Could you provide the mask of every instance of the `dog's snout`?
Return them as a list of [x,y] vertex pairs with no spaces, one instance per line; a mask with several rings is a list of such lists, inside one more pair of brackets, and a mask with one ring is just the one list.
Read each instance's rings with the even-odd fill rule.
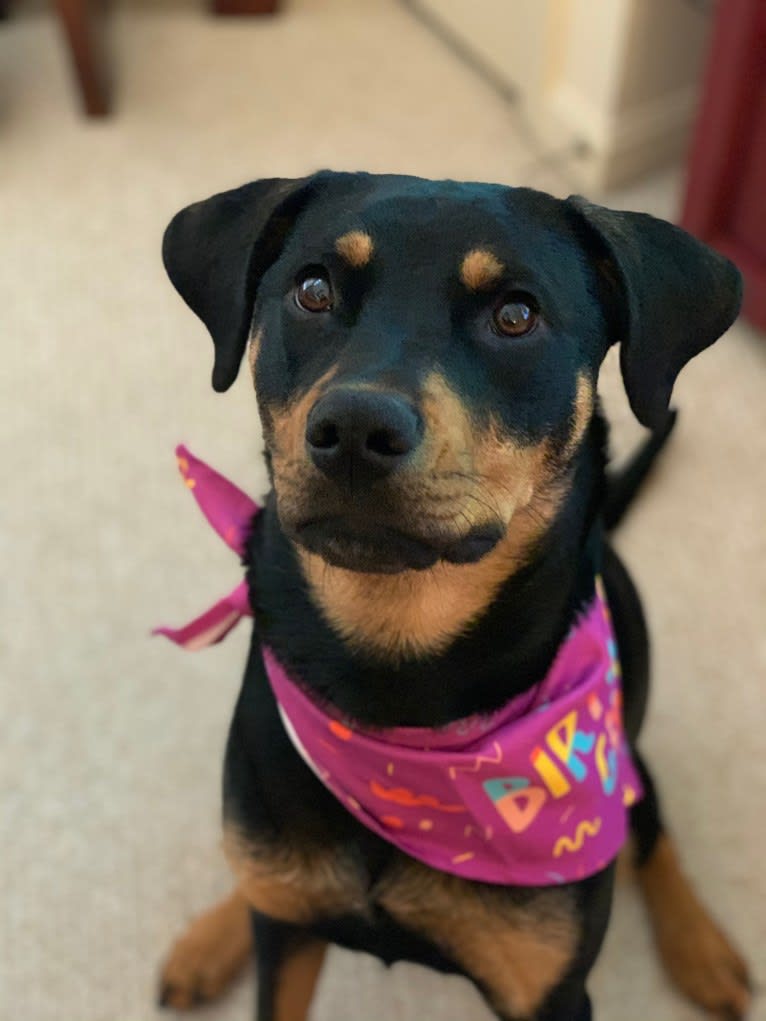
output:
[[337,481],[365,482],[390,473],[402,464],[418,445],[422,432],[422,422],[416,409],[404,398],[397,394],[349,388],[336,388],[320,398],[309,413],[306,430],[306,446],[313,463],[329,477]]

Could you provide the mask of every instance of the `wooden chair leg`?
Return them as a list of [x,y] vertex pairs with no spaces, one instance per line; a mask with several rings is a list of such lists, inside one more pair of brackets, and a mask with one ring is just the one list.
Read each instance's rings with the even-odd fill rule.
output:
[[279,0],[212,0],[212,11],[217,14],[229,15],[272,14],[277,11]]
[[95,7],[101,5],[91,0],[53,0],[68,43],[74,70],[78,80],[84,110],[90,116],[105,116],[109,111],[104,56],[98,43],[95,21],[96,17]]

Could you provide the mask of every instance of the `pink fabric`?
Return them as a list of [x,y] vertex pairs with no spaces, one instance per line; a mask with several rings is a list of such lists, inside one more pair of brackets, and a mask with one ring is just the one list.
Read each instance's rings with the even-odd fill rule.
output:
[[[175,452],[179,469],[186,485],[190,489],[207,520],[230,548],[240,555],[244,554],[253,518],[260,510],[259,505],[237,487],[196,457],[183,445],[178,445]],[[191,652],[221,641],[244,616],[252,616],[246,582],[242,581],[229,595],[222,598],[209,609],[182,628],[157,627],[152,633],[164,635]]]
[[[600,870],[617,855],[627,835],[627,808],[642,796],[640,781],[629,755],[622,724],[620,673],[613,630],[601,580],[597,579],[595,600],[570,631],[545,678],[533,689],[515,698],[495,713],[462,719],[440,729],[400,727],[377,731],[362,727],[319,702],[289,677],[271,650],[263,648],[264,664],[287,732],[296,749],[327,788],[367,827],[415,858],[435,868],[470,879],[513,885],[548,885],[580,879]],[[179,447],[190,468],[182,472],[209,520],[222,535],[239,520],[236,535],[243,537],[257,506],[249,502],[246,522],[242,515],[247,497]],[[244,583],[186,628],[160,631],[190,649],[219,640],[249,608]],[[230,494],[234,493],[229,514],[225,505]]]

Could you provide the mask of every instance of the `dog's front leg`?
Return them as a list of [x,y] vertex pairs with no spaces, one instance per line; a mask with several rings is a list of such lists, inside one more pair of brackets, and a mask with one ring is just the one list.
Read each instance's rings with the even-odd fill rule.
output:
[[239,888],[235,888],[228,896],[192,920],[185,931],[175,942],[161,969],[160,980],[159,1005],[179,1010],[188,1010],[220,997],[246,967],[252,952],[252,938],[249,906]]
[[257,974],[257,996],[256,1021],[305,1021],[311,1004],[328,944],[313,936],[306,928],[276,920],[253,910],[252,918]]

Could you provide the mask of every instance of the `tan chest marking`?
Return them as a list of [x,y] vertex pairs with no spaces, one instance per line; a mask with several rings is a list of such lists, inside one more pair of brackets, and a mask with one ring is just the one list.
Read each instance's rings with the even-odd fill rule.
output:
[[517,1016],[530,1016],[561,978],[575,953],[577,941],[574,902],[569,891],[553,889],[541,893],[522,906],[515,905],[503,891],[460,879],[404,859],[370,891],[359,868],[339,849],[325,853],[299,851],[283,846],[273,850],[248,841],[231,826],[225,834],[224,848],[239,885],[238,892],[252,908],[273,918],[299,925],[344,914],[369,915],[371,903],[378,904],[402,925],[431,941],[468,973],[480,985],[497,1011]]
[[541,893],[522,907],[512,904],[505,893],[432,870],[423,865],[407,863],[399,874],[384,882],[375,898],[397,921],[431,940],[479,983],[495,1009],[504,1014],[522,1017],[532,1016],[545,997],[561,980],[575,953],[578,936],[573,898],[568,891],[554,889]]
[[224,851],[239,884],[240,892],[254,909],[276,919],[297,924],[308,924],[315,920],[347,913],[365,913],[368,909],[368,897],[362,872],[339,847],[325,853],[302,851],[284,844],[275,848],[249,841],[233,827],[227,826],[224,838]]

